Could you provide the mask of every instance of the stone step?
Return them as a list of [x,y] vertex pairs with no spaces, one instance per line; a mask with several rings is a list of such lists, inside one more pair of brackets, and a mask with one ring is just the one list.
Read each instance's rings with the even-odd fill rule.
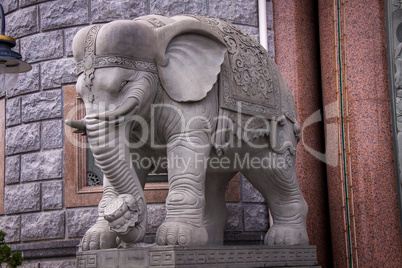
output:
[[113,267],[125,268],[134,267],[138,268],[153,267],[169,268],[178,267],[206,267],[210,268],[215,267],[317,267],[317,261],[316,246],[301,246],[275,247],[252,245],[243,246],[235,245],[227,245],[223,246],[182,247],[178,246],[159,246],[137,247],[126,249],[119,249],[97,250],[81,252],[77,252],[77,267],[81,268],[100,267],[104,268]]

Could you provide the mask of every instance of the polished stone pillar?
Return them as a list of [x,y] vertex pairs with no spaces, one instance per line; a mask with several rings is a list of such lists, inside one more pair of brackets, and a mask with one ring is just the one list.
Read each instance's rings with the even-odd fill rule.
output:
[[[319,0],[319,14],[322,84],[327,151],[332,155],[332,164],[327,164],[327,170],[333,258],[335,267],[349,267],[351,261],[354,267],[399,267],[402,262],[402,244],[394,164],[394,158],[391,125],[388,79],[384,0],[365,1],[361,0],[339,1],[339,13],[337,0]],[[340,33],[338,40],[338,29]]]
[[322,108],[322,101],[320,79],[320,68],[318,38],[318,19],[316,1],[312,0],[305,1],[283,0],[273,0],[275,43],[275,60],[295,98],[298,120],[302,128],[303,139],[297,147],[297,173],[300,186],[309,208],[307,223],[307,229],[311,245],[317,245],[318,264],[324,267],[329,267],[332,263],[330,247],[330,238],[325,164],[313,155],[315,151],[318,155],[324,151],[324,137],[323,126],[318,122],[314,123],[317,114]]

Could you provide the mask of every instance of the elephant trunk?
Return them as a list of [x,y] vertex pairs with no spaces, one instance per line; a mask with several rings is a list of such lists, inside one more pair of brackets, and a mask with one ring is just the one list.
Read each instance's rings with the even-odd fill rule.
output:
[[[99,166],[114,188],[121,194],[127,194],[138,195],[139,193],[138,185],[136,185],[136,181],[133,177],[135,176],[135,171],[130,168],[126,157],[129,157],[128,150],[123,139],[127,138],[113,126],[109,126],[108,122],[89,118],[88,117],[86,126],[88,141],[93,154]],[[127,125],[119,127],[127,128]]]
[[109,125],[109,122],[97,119],[93,116],[86,116],[86,128],[88,141],[93,154],[99,166],[114,189],[121,195],[130,195],[134,197],[135,202],[140,206],[138,209],[138,219],[134,227],[130,230],[119,236],[124,242],[135,242],[142,241],[146,230],[146,205],[143,190],[140,182],[134,169],[130,167],[131,159],[128,145],[128,139],[130,131],[130,123],[125,123],[118,125]]

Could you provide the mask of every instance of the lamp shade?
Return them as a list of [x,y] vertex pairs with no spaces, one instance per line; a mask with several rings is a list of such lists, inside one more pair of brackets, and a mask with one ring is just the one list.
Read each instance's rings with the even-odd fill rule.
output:
[[0,44],[0,93],[10,87],[13,82],[15,82],[18,73],[23,73],[28,71],[32,69],[31,65],[23,61],[22,57],[19,53],[12,50],[15,45],[15,40],[11,37],[5,35],[5,20],[4,11],[2,5],[0,4],[1,25]]

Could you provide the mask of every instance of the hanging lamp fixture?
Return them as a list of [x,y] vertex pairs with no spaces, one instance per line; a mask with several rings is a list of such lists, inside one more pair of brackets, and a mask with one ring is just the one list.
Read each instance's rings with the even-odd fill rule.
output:
[[0,43],[0,95],[4,91],[12,86],[16,80],[19,73],[29,72],[32,68],[31,65],[23,61],[21,55],[15,51],[11,50],[16,44],[15,39],[9,36],[5,36],[5,17],[3,8],[0,3],[1,26]]

